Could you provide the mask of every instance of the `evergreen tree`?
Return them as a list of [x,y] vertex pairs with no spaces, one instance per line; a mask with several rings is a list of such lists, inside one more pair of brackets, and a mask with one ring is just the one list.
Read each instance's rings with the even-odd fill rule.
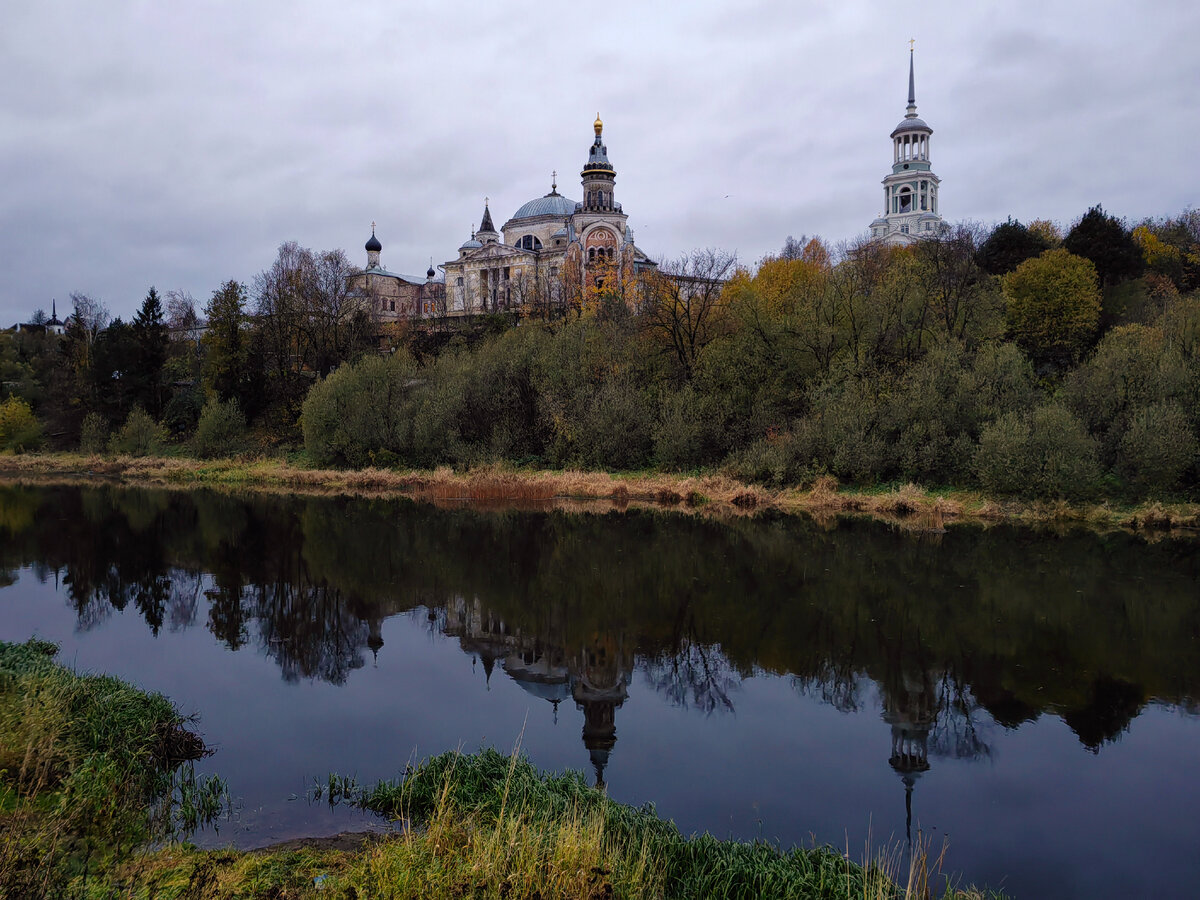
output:
[[136,346],[134,369],[125,375],[131,383],[134,402],[140,404],[156,419],[160,417],[165,401],[164,374],[168,345],[168,335],[164,320],[163,306],[155,287],[151,287],[131,325]]
[[1101,205],[1091,208],[1071,230],[1064,240],[1063,247],[1070,253],[1086,258],[1093,263],[1104,287],[1142,274],[1144,263],[1141,251],[1131,234],[1118,219],[1105,213]]
[[245,287],[235,280],[229,280],[214,292],[206,308],[207,328],[203,341],[206,351],[204,366],[205,387],[214,392],[221,401],[237,400],[245,408],[246,393],[249,386],[249,336],[246,331],[247,319],[245,309],[247,298]]
[[976,261],[981,268],[993,275],[1003,275],[1015,269],[1024,261],[1040,254],[1050,248],[1050,243],[1040,234],[1033,232],[1016,220],[1009,218],[1006,222],[996,226],[977,252]]

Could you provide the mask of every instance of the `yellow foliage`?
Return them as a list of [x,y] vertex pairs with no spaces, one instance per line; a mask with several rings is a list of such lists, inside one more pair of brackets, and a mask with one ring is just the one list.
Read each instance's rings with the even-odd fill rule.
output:
[[1051,249],[1062,243],[1062,235],[1059,229],[1053,222],[1043,219],[1038,219],[1031,222],[1027,225],[1027,229],[1030,233],[1043,239]]
[[1145,262],[1148,268],[1157,271],[1169,271],[1183,262],[1183,255],[1178,248],[1164,242],[1145,225],[1140,225],[1133,230],[1132,237],[1141,250]]
[[775,258],[764,261],[753,279],[753,285],[761,297],[768,311],[775,316],[791,315],[812,296],[824,291],[829,270],[827,254],[824,266],[816,260]]

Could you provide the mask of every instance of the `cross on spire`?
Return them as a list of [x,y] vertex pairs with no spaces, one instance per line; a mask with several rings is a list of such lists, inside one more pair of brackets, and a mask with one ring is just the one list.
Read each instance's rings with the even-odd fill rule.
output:
[[910,53],[913,52],[915,42],[915,38],[911,38],[909,41],[910,45]]

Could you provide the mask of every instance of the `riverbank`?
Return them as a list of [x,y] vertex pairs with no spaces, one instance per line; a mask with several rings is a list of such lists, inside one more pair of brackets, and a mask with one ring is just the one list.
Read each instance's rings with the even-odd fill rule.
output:
[[930,490],[911,484],[866,490],[842,486],[829,476],[803,487],[772,490],[717,474],[627,473],[534,470],[492,465],[465,470],[321,469],[272,458],[201,460],[178,457],[139,457],[41,453],[0,456],[0,479],[39,483],[90,483],[106,479],[153,486],[376,497],[404,497],[442,505],[470,504],[563,509],[580,512],[606,512],[631,506],[673,510],[694,515],[733,517],[773,512],[817,517],[865,516],[917,531],[938,532],[955,523],[988,524],[1071,525],[1150,532],[1174,531],[1200,533],[1200,503],[1150,501],[1134,504],[1112,501],[1081,503],[990,498],[974,491],[951,489]]
[[895,898],[939,893],[964,900],[994,895],[944,889],[936,860],[920,847],[913,866],[904,866],[895,852],[862,867],[831,847],[783,850],[773,845],[684,836],[649,807],[633,808],[614,802],[575,773],[541,774],[524,758],[486,750],[476,754],[445,753],[405,772],[401,780],[364,787],[331,777],[324,799],[351,803],[410,826],[390,837],[332,843],[319,839],[255,851],[201,851],[184,844],[162,842],[220,814],[220,803],[209,802],[189,819],[183,812],[198,797],[219,797],[225,788],[207,783],[180,795],[178,772],[203,749],[168,700],[108,677],[75,673],[53,661],[54,645],[34,641],[0,645],[0,895],[30,897],[234,898],[275,897],[552,898],[679,898],[692,897]]

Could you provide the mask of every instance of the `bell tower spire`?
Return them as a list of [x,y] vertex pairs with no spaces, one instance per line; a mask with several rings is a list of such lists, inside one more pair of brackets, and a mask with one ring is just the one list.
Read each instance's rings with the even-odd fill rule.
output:
[[908,104],[906,117],[916,117],[915,85],[914,72],[914,51],[913,46],[915,39],[910,39],[910,67],[908,89]]

